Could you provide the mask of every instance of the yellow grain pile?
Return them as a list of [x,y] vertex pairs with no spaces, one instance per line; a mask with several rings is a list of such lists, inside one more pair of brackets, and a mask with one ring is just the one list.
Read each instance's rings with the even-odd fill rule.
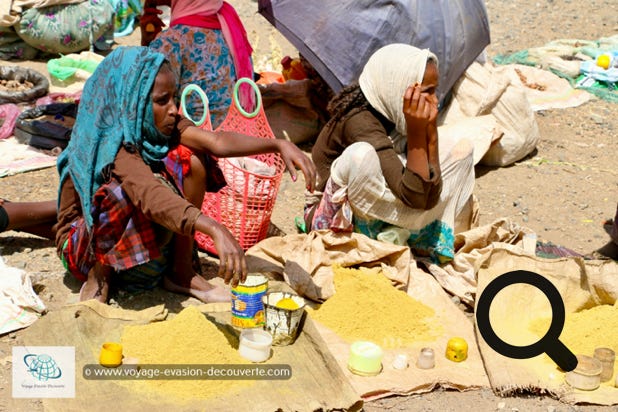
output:
[[[612,349],[618,354],[618,301],[613,305],[601,305],[578,312],[566,314],[565,324],[560,339],[573,353],[592,356],[596,347],[607,347]],[[541,336],[547,331],[551,322],[551,318],[542,318],[531,321],[530,330],[535,333]]]
[[434,317],[434,310],[392,286],[390,281],[379,272],[367,269],[353,269],[334,267],[334,281],[336,293],[318,308],[313,310],[308,308],[311,317],[332,330],[347,342],[362,340],[371,341],[387,349],[405,347],[417,342],[430,342],[442,334],[442,329]]
[[295,310],[299,308],[299,306],[293,299],[289,298],[283,298],[277,302],[275,306],[282,309],[293,310]]
[[[145,365],[156,364],[199,365],[206,370],[210,364],[237,364],[248,363],[239,356],[237,348],[232,347],[225,334],[194,307],[190,305],[171,320],[144,325],[124,327],[121,341],[125,357],[137,358],[139,364]],[[203,399],[243,389],[253,381],[245,380],[206,380],[198,378],[194,380],[155,380],[121,381],[128,387],[142,391],[154,392],[161,395],[174,397],[180,400]],[[233,336],[230,341],[237,342]]]

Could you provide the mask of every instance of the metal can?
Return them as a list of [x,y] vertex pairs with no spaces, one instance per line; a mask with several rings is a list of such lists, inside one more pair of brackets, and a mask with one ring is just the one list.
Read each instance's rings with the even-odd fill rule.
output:
[[232,325],[241,328],[252,328],[264,326],[265,320],[264,307],[262,299],[268,288],[268,280],[265,276],[258,274],[249,274],[244,282],[239,284],[232,289],[232,309],[231,307],[232,316],[231,321]]

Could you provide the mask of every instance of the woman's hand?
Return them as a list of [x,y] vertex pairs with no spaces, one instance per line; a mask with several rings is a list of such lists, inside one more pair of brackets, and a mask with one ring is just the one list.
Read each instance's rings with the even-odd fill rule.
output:
[[432,176],[431,169],[435,169],[434,163],[437,159],[437,135],[436,122],[438,111],[437,99],[434,93],[422,92],[422,85],[416,84],[407,88],[403,98],[403,112],[405,117],[407,128],[407,160],[406,167],[428,181]]
[[244,252],[238,242],[225,226],[208,217],[201,215],[196,223],[196,229],[206,234],[212,238],[220,260],[218,276],[223,278],[226,284],[231,284],[234,288],[240,282],[245,282],[247,275],[247,267]]
[[427,126],[432,123],[435,124],[437,118],[438,112],[437,100],[435,96],[426,92],[422,92],[421,85],[416,84],[407,88],[404,94],[403,110],[409,132],[413,130],[415,134],[426,130]]
[[293,181],[297,180],[296,168],[299,168],[303,172],[306,184],[306,188],[311,192],[315,189],[317,174],[315,166],[311,159],[293,143],[286,140],[277,139],[280,154],[290,174]]

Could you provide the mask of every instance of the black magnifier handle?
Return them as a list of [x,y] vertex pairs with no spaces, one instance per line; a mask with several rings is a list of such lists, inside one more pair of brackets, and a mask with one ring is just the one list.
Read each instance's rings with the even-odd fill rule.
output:
[[577,367],[578,363],[577,357],[559,340],[557,338],[556,340],[548,341],[544,348],[545,353],[564,371],[567,372],[573,370]]

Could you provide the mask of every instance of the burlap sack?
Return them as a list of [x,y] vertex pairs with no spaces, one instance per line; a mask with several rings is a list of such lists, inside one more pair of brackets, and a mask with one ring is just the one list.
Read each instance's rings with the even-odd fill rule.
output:
[[322,125],[319,115],[311,103],[310,90],[311,84],[310,80],[289,80],[284,83],[272,83],[261,88],[264,109],[270,126],[276,137],[289,140],[296,144],[312,141],[316,138]]
[[284,237],[273,237],[262,240],[246,251],[247,264],[250,271],[269,273],[282,278],[299,294],[316,301],[324,301],[334,294],[334,289],[332,265],[337,264],[343,267],[353,267],[357,265],[368,267],[380,267],[386,276],[399,286],[407,288],[409,277],[411,253],[407,246],[400,246],[378,241],[357,233],[335,233],[329,230],[319,230],[306,234],[288,235]]
[[[174,399],[155,390],[148,393],[140,392],[128,381],[86,379],[82,372],[84,365],[98,363],[98,356],[102,342],[118,342],[125,326],[161,321],[167,317],[168,311],[161,305],[141,310],[131,310],[112,307],[92,300],[61,308],[51,312],[24,331],[20,343],[30,347],[43,346],[75,346],[76,368],[76,396],[72,398],[49,398],[38,400],[45,411],[109,411],[113,405],[120,405],[120,410],[141,411],[146,412],[155,410],[192,411],[255,411],[294,410],[299,411],[332,410],[343,410],[358,411],[362,406],[362,401],[345,378],[310,319],[305,322],[301,334],[293,345],[273,348],[272,358],[266,363],[289,365],[294,373],[289,380],[257,379],[240,393],[221,393],[217,396],[205,399],[194,398]],[[221,328],[229,328],[230,308],[229,304],[200,305],[199,309]],[[6,397],[3,391],[11,392],[9,388],[0,388],[0,394],[8,399],[9,410],[32,410],[32,399]],[[238,339],[232,339],[231,345],[238,347]],[[183,309],[172,305],[174,311]],[[187,344],[178,340],[177,345]],[[203,384],[208,385],[209,381],[204,379]],[[186,347],[188,353],[194,348]]]
[[[572,313],[602,305],[614,305],[618,297],[618,263],[614,261],[587,261],[573,257],[554,259],[547,259],[524,254],[515,247],[495,247],[478,271],[478,292],[479,296],[490,282],[502,274],[515,270],[525,270],[539,274],[551,282],[559,292],[564,303],[567,318]],[[477,338],[487,373],[494,391],[503,396],[519,393],[547,393],[567,403],[585,403],[605,405],[618,405],[618,391],[613,386],[613,379],[592,392],[576,390],[564,382],[564,373],[544,354],[528,359],[514,359],[500,354],[487,345],[477,328]],[[524,284],[515,284],[507,287],[497,294],[491,304],[490,315],[491,324],[496,334],[507,343],[518,346],[530,345],[540,338],[529,329],[530,322],[540,318],[551,318],[552,310],[545,295],[534,287]],[[605,346],[613,346],[614,342],[606,342]],[[569,349],[578,353],[575,347]],[[584,354],[592,357],[592,352]]]

